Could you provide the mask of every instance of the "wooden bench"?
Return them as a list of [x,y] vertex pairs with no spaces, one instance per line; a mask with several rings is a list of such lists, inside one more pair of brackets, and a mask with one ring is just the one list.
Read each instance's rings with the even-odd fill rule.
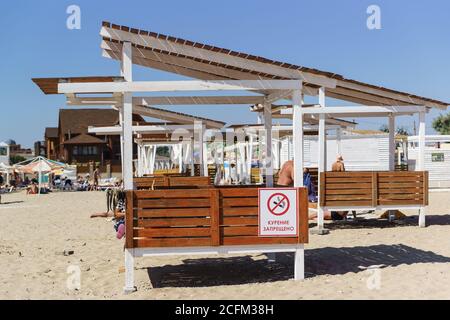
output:
[[327,172],[321,174],[320,206],[329,208],[349,207],[369,207],[373,208],[389,206],[428,206],[428,172]]
[[134,289],[133,273],[134,263],[134,257],[158,255],[189,254],[211,254],[261,252],[265,253],[278,252],[295,252],[295,278],[300,280],[304,278],[303,263],[303,244],[308,243],[308,207],[307,192],[305,188],[298,188],[300,202],[299,217],[299,237],[258,237],[258,188],[224,187],[216,188],[212,187],[203,189],[186,189],[180,190],[174,189],[147,191],[127,191],[126,216],[126,292]]
[[191,187],[200,186],[207,186],[211,185],[211,181],[209,177],[199,176],[190,177],[184,176],[163,175],[161,176],[153,176],[137,178],[134,178],[134,182],[136,189],[141,190],[150,190],[154,187],[170,187],[193,186]]
[[429,201],[428,196],[429,192],[428,185],[428,172],[400,171],[389,171],[385,172],[326,172],[320,174],[321,187],[319,191],[320,207],[330,210],[359,210],[357,209],[369,210],[382,209],[387,210],[416,209],[420,210],[421,219],[424,219],[424,209],[428,204]]

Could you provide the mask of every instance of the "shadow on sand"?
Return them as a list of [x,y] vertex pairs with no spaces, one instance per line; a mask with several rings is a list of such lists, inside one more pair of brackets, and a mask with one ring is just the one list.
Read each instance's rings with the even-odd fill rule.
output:
[[[391,222],[386,219],[361,219],[344,221],[332,222],[327,222],[324,227],[330,230],[347,229],[352,229],[389,228],[407,227],[414,226],[418,226],[418,216],[408,216],[408,217]],[[450,225],[450,215],[426,215],[426,222],[427,226],[437,225],[440,226],[446,226]],[[310,223],[308,227],[313,228],[316,226],[316,223]]]
[[[292,279],[294,258],[292,253],[278,253],[276,263],[268,263],[267,259],[253,260],[251,256],[247,256],[224,258],[204,258],[183,260],[183,265],[169,265],[158,267],[147,268],[148,274],[154,288],[173,287],[204,287],[224,285],[234,285],[280,281]],[[377,245],[365,247],[331,248],[332,247],[305,250],[306,268],[306,276],[311,277],[319,275],[335,275],[362,271],[361,267],[368,267],[372,265],[380,265],[397,266],[402,264],[429,263],[450,263],[450,257],[441,256],[432,252],[419,250],[402,244],[396,245]]]
[[6,202],[2,201],[0,204],[1,205],[6,205],[17,204],[25,202],[23,201],[14,201]]

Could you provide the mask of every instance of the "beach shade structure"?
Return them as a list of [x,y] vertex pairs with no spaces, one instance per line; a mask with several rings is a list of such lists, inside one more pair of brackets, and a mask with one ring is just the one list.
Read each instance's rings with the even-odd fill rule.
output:
[[3,163],[0,163],[0,173],[5,174],[6,174],[6,178],[5,180],[6,184],[8,184],[10,179],[9,178],[10,175],[14,170],[12,166],[9,166]]
[[[216,215],[214,229],[215,239],[190,240],[191,248],[177,239],[165,240],[158,239],[144,240],[138,233],[133,237],[134,202],[133,187],[133,157],[134,137],[149,129],[153,133],[173,127],[144,128],[133,123],[133,114],[169,116],[167,112],[154,106],[167,106],[206,105],[210,108],[225,108],[231,112],[239,105],[253,106],[258,109],[258,122],[264,130],[263,143],[265,187],[274,188],[273,134],[273,120],[279,118],[291,123],[292,137],[293,184],[299,190],[304,190],[303,169],[306,161],[304,147],[308,121],[315,120],[318,134],[317,151],[319,183],[319,197],[317,205],[317,228],[321,235],[324,230],[324,213],[333,211],[418,209],[419,213],[419,226],[425,227],[425,208],[428,204],[428,174],[425,170],[425,142],[426,114],[434,109],[446,110],[450,103],[355,80],[335,73],[270,59],[149,31],[103,22],[100,32],[103,57],[118,60],[118,75],[106,77],[91,76],[87,77],[37,78],[32,79],[45,94],[63,94],[70,106],[103,106],[120,110],[120,126],[110,129],[120,134],[124,187],[130,196],[127,201],[127,244],[125,250],[125,292],[134,291],[134,258],[162,254],[189,254],[211,252],[230,253],[255,251],[269,253],[295,251],[295,280],[304,279],[304,245],[308,239],[294,239],[293,243],[280,247],[275,244],[279,239],[266,239],[253,232],[250,238],[257,242],[249,242],[248,236],[240,242],[224,243],[220,241],[220,210],[225,207],[219,203],[227,191],[215,190],[215,199],[210,190],[193,190],[190,195],[195,198],[202,194],[204,203],[213,203],[212,210]],[[385,117],[389,124],[389,171],[330,172],[327,160],[327,122],[343,119],[371,118]],[[395,172],[395,119],[400,116],[418,116],[418,165],[415,172]],[[178,81],[138,81],[132,77],[134,64],[194,79]],[[171,198],[180,194],[179,190],[159,190],[164,203],[172,205],[173,201],[166,201],[166,192],[171,194]],[[194,141],[201,146],[204,129],[202,125]],[[228,195],[240,195],[249,196],[242,190],[231,190]],[[342,104],[328,106],[329,99],[339,100]],[[185,214],[185,200],[179,200],[180,210]],[[305,98],[315,101],[313,105],[306,105]],[[255,202],[253,213],[257,214],[259,205]],[[282,108],[276,103],[289,103]],[[308,227],[307,216],[303,225]],[[179,114],[178,119],[187,117]]]
[[38,157],[33,158],[17,164],[14,167],[19,171],[23,173],[33,174],[38,173],[38,179],[39,189],[38,193],[41,194],[42,174],[49,173],[67,167],[67,165],[63,163],[48,159],[39,155]]

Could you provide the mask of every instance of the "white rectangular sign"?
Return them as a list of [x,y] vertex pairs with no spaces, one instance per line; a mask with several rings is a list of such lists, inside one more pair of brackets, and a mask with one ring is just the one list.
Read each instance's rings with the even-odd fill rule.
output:
[[298,193],[298,189],[294,188],[261,188],[259,191],[259,228],[258,235],[261,237],[294,237],[299,235],[298,224],[299,219],[298,212],[299,204]]

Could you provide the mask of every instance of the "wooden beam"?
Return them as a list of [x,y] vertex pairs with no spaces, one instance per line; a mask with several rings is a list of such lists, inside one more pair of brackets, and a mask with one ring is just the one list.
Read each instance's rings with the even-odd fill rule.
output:
[[264,96],[171,96],[165,96],[155,97],[152,96],[148,97],[134,97],[132,102],[136,105],[204,105],[236,105],[259,104],[264,102]]
[[123,82],[97,83],[58,83],[58,92],[66,94],[77,93],[91,93],[136,92],[166,92],[189,91],[223,91],[246,90],[281,90],[292,89],[298,87],[300,82],[296,80],[261,80],[257,81],[251,80],[228,80],[204,81],[195,80],[191,81],[145,81]]

